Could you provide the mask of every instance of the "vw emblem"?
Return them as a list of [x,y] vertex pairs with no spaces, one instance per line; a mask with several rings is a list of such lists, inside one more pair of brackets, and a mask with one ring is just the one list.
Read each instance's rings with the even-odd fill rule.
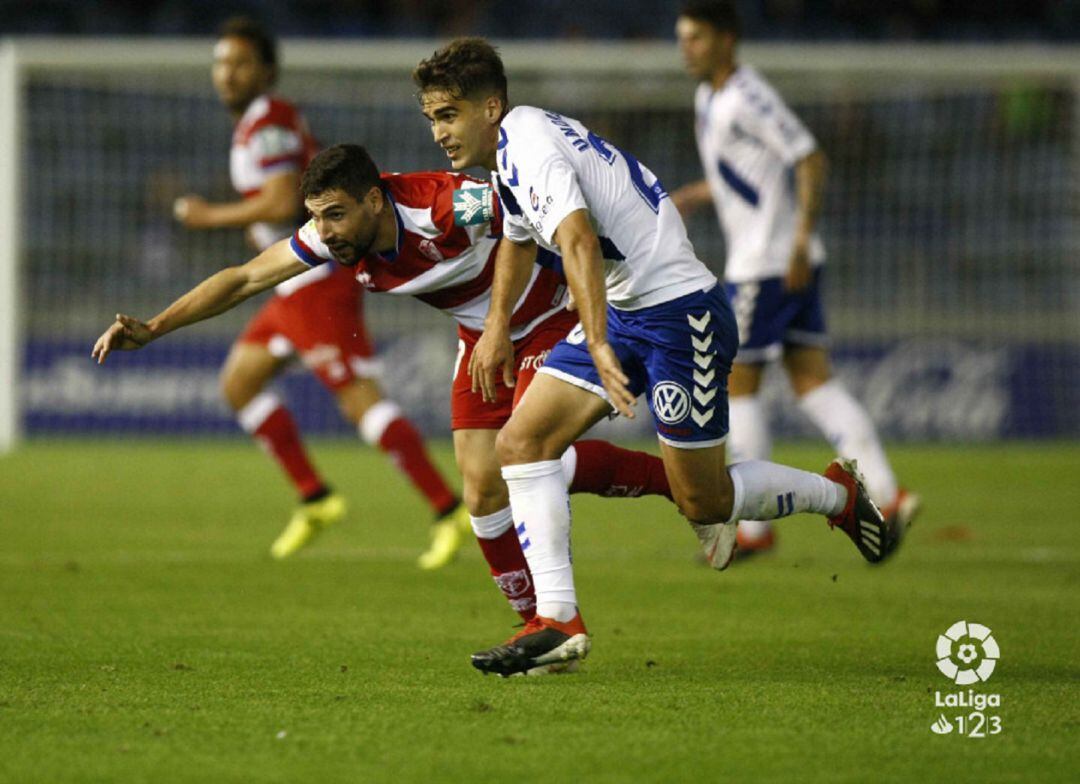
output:
[[675,425],[686,419],[690,412],[690,397],[686,389],[677,383],[670,381],[663,381],[656,385],[653,390],[652,399],[655,416],[663,423],[669,425]]

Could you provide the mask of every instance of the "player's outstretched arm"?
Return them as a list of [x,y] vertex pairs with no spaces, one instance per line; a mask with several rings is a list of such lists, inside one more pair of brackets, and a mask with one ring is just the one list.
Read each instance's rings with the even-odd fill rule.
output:
[[504,385],[511,388],[515,385],[514,370],[514,351],[510,336],[510,322],[514,307],[530,280],[537,253],[537,245],[533,242],[517,243],[503,237],[498,246],[488,314],[485,319],[484,331],[473,350],[468,368],[472,381],[472,392],[481,391],[484,402],[494,402],[496,398],[496,379],[501,371]]
[[712,196],[707,181],[703,179],[680,187],[671,194],[670,198],[682,216],[686,218],[702,206],[712,203]]
[[293,254],[287,239],[277,243],[245,264],[223,269],[203,281],[149,321],[143,322],[128,316],[118,314],[115,321],[97,340],[91,352],[91,357],[101,364],[113,350],[130,350],[140,348],[153,340],[177,329],[220,314],[253,296],[309,268]]
[[629,418],[635,417],[632,408],[636,400],[627,387],[629,382],[614,351],[607,340],[606,290],[600,244],[585,209],[573,211],[559,223],[554,236],[563,258],[563,264],[571,294],[576,305],[591,356],[612,404],[618,412]]
[[186,227],[196,229],[223,228],[244,228],[258,222],[283,223],[294,220],[301,213],[302,201],[299,190],[299,175],[295,172],[283,172],[269,178],[254,196],[233,202],[211,203],[199,196],[189,195],[177,199],[174,203],[174,217]]

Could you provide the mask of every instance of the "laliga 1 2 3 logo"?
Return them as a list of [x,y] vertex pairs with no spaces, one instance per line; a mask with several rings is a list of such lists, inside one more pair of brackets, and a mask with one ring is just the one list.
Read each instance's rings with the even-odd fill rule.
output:
[[999,648],[989,628],[980,624],[967,622],[962,620],[952,625],[946,632],[938,637],[936,649],[938,669],[958,685],[967,685],[987,681],[994,670],[1000,655]]
[[[960,620],[938,636],[936,647],[936,666],[942,674],[956,684],[962,686],[984,683],[990,678],[1000,657],[1000,650],[989,628],[981,624]],[[1003,725],[1000,713],[988,711],[1001,708],[1001,695],[997,693],[984,693],[970,688],[965,691],[949,692],[935,691],[934,705],[939,711],[938,718],[931,726],[931,731],[939,736],[956,732],[957,737],[984,738],[1001,733]]]

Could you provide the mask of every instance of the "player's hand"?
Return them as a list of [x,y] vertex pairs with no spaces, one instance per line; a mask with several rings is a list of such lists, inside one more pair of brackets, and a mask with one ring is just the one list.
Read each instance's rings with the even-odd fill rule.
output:
[[206,228],[211,226],[209,219],[209,203],[201,197],[196,195],[186,195],[175,200],[173,207],[173,213],[176,220],[188,228]]
[[485,330],[473,348],[468,367],[472,382],[472,392],[481,391],[483,402],[495,402],[497,398],[497,374],[501,372],[503,383],[507,388],[515,387],[514,364],[514,349],[508,333],[503,330]]
[[590,353],[603,385],[615,409],[621,414],[632,420],[635,416],[632,408],[637,400],[627,387],[629,382],[614,351],[608,343],[604,343],[590,347]]
[[784,283],[785,289],[790,292],[797,292],[805,289],[810,285],[812,278],[812,271],[809,259],[809,253],[808,242],[797,242],[793,251]]
[[92,350],[91,355],[99,364],[103,364],[108,355],[114,350],[132,350],[140,348],[153,340],[153,336],[147,324],[131,317],[118,313],[114,322],[97,340]]

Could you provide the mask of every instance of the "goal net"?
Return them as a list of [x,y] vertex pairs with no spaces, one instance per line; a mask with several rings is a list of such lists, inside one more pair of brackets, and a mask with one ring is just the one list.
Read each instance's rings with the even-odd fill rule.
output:
[[[765,72],[812,130],[831,161],[821,229],[827,250],[827,314],[837,370],[890,438],[967,440],[1080,435],[1080,59],[1073,50],[746,46],[743,58]],[[185,192],[231,200],[227,166],[231,124],[209,85],[210,42],[78,43],[42,40],[5,43],[0,58],[0,220],[6,245],[0,252],[0,447],[20,434],[238,432],[218,393],[217,372],[229,345],[262,299],[96,368],[88,357],[91,344],[118,311],[146,318],[214,270],[250,257],[239,231],[190,232],[172,221],[171,201]],[[693,137],[692,82],[682,73],[673,43],[631,45],[505,45],[513,102],[539,105],[576,117],[653,168],[669,190],[702,176]],[[300,104],[320,142],[363,142],[386,171],[447,168],[413,97],[410,69],[435,43],[286,43],[280,92]],[[456,345],[455,329],[440,313],[404,298],[368,295],[367,319],[384,357],[384,384],[429,434],[448,433],[449,385]],[[310,375],[298,370],[279,379],[303,429],[326,434],[345,430],[330,399]],[[703,211],[687,224],[698,254],[719,274],[723,267],[723,240],[711,211]],[[789,435],[809,432],[791,406],[781,377],[766,386],[774,417]],[[619,432],[647,434],[643,423]]]

